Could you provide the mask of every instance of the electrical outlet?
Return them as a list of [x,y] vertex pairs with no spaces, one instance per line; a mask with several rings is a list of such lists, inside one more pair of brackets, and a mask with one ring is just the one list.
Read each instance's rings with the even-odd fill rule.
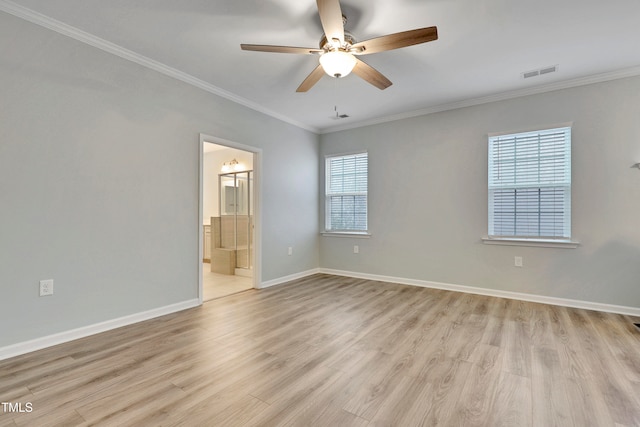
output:
[[523,257],[519,256],[515,256],[514,261],[514,265],[517,267],[523,267]]
[[353,249],[353,253],[358,254],[359,252],[359,247],[358,245],[354,245]]
[[53,289],[54,284],[54,280],[52,279],[48,279],[46,280],[41,280],[39,283],[39,296],[46,296],[53,295],[54,287]]
[[293,253],[293,247],[288,247],[288,254],[290,257]]

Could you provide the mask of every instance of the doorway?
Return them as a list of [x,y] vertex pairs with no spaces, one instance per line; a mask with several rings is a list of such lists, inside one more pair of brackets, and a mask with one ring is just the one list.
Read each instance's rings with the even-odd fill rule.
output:
[[260,278],[259,249],[259,212],[258,185],[260,150],[255,148],[216,138],[201,135],[200,154],[200,203],[199,228],[200,232],[199,267],[199,298],[201,302],[256,288]]

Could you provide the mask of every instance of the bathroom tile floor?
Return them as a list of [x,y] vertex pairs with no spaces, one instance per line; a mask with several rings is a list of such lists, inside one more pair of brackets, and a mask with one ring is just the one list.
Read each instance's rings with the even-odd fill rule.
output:
[[247,290],[253,288],[253,279],[249,277],[245,277],[234,275],[227,275],[210,272],[210,263],[202,263],[203,273],[203,301],[207,301]]

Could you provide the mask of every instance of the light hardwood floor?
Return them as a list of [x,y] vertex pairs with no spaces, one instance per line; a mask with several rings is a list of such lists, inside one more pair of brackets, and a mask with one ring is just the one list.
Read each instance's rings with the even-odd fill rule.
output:
[[203,277],[203,301],[207,301],[230,295],[236,293],[248,290],[253,288],[253,279],[250,277],[246,277],[235,275],[227,275],[216,273],[210,271],[210,264],[206,263],[202,263]]
[[32,413],[0,413],[0,426],[104,425],[109,426],[419,426],[640,426],[640,333],[626,316],[326,275],[315,275],[287,285],[241,293],[208,302],[203,306],[0,362],[0,402],[31,402]]

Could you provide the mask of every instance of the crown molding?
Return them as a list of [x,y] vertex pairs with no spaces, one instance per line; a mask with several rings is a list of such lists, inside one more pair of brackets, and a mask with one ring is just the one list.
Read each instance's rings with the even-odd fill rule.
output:
[[284,122],[288,123],[305,130],[318,134],[320,129],[308,125],[268,109],[256,103],[227,91],[191,75],[128,49],[45,15],[22,6],[8,0],[0,0],[0,10],[19,18],[48,29],[119,57],[150,69],[241,105]]
[[513,90],[487,96],[463,100],[434,106],[393,115],[389,115],[339,126],[333,126],[322,128],[317,128],[293,119],[289,117],[266,108],[254,102],[234,94],[184,72],[176,69],[72,26],[7,0],[0,0],[0,10],[12,15],[122,58],[193,86],[294,126],[318,134],[326,134],[379,124],[473,106],[575,87],[603,82],[640,75],[640,66],[634,67],[527,88]]
[[603,73],[527,88],[508,91],[492,95],[464,100],[411,111],[394,115],[385,116],[337,127],[324,128],[320,130],[320,134],[325,134],[395,121],[410,118],[422,116],[440,112],[505,100],[581,86],[587,85],[636,76],[640,75],[640,66],[637,66],[609,72]]

